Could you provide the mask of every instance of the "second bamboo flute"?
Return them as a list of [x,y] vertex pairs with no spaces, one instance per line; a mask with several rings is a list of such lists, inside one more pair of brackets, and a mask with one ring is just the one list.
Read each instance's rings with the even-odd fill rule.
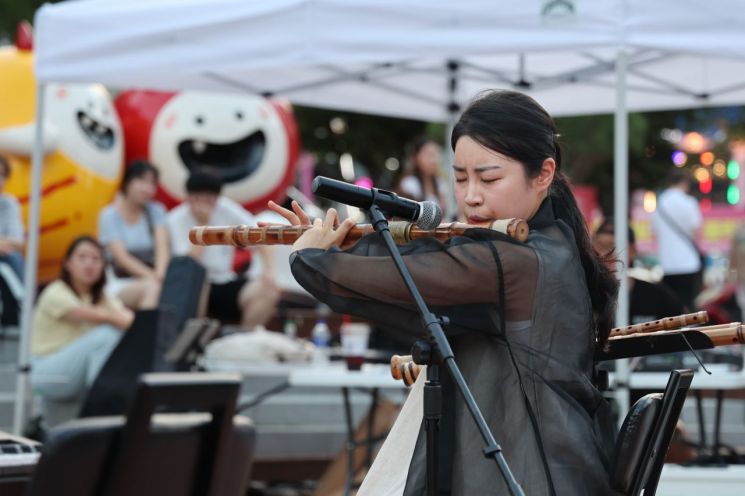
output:
[[[650,339],[661,337],[683,336],[687,333],[697,332],[706,336],[714,347],[741,344],[745,344],[745,326],[738,321],[726,324],[669,330],[660,330],[652,332],[639,332],[623,336],[619,335],[609,338],[609,343],[641,339]],[[390,369],[392,377],[397,380],[402,380],[408,387],[416,381],[422,367],[414,362],[411,355],[405,356],[393,355],[390,362]]]
[[[313,226],[308,225],[296,226],[275,225],[260,227],[253,227],[242,225],[221,227],[201,226],[192,228],[189,233],[189,238],[192,243],[198,245],[226,245],[241,246],[268,245],[286,245],[294,243],[304,232]],[[400,244],[421,238],[433,238],[443,241],[455,236],[462,235],[466,230],[474,228],[483,228],[495,230],[519,241],[526,241],[529,231],[527,222],[521,219],[506,219],[493,221],[487,224],[473,225],[457,222],[442,224],[433,230],[424,230],[418,227],[414,223],[401,221],[389,222],[389,229],[395,241]],[[375,232],[370,224],[359,224],[350,230],[341,247],[348,247],[355,243],[363,236]]]
[[609,338],[609,341],[618,341],[642,338],[653,338],[663,336],[683,335],[688,332],[699,332],[705,335],[710,339],[713,346],[722,346],[738,344],[745,344],[745,326],[738,322],[732,322],[732,323],[708,326],[685,328],[670,330],[663,330],[646,333],[638,333],[634,335],[620,336]]
[[644,333],[665,330],[672,330],[681,328],[687,326],[704,324],[708,322],[708,315],[706,311],[700,311],[694,313],[668,317],[654,321],[635,324],[619,328],[612,329],[610,333],[610,337],[624,336],[639,333]]

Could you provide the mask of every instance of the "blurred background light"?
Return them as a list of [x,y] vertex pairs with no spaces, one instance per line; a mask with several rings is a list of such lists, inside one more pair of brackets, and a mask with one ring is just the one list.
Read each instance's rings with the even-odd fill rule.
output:
[[684,152],[677,150],[672,154],[672,160],[674,164],[678,167],[682,167],[686,163],[687,159],[687,155]]
[[727,166],[727,175],[729,179],[734,180],[738,178],[740,173],[740,167],[738,163],[734,160],[730,160]]

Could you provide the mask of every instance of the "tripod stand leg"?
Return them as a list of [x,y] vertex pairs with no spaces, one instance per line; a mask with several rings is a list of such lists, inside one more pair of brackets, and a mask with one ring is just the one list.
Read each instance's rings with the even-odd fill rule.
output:
[[427,496],[435,496],[439,493],[438,481],[439,475],[438,468],[439,450],[439,435],[442,407],[442,389],[439,379],[438,367],[430,364],[427,368],[427,381],[424,387],[424,420],[427,438]]

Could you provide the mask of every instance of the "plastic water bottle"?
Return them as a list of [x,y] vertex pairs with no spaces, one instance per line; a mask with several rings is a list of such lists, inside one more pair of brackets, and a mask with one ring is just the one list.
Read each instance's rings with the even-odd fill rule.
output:
[[289,318],[284,321],[283,332],[288,338],[293,339],[296,337],[298,327],[294,320]]
[[330,346],[331,334],[328,326],[325,320],[321,319],[320,318],[312,329],[311,338],[314,345],[313,358],[313,364],[323,365],[329,363]]

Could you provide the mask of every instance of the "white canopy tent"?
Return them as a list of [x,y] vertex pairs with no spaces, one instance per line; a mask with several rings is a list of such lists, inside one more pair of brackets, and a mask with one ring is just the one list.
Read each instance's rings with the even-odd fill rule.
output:
[[[628,49],[627,88],[628,110],[654,110],[745,102],[745,60],[745,15],[741,1],[662,0],[527,0],[519,2],[476,0],[453,2],[426,0],[395,1],[379,0],[148,0],[84,0],[43,7],[36,21],[37,75],[40,81],[94,81],[113,86],[174,90],[193,89],[278,94],[300,104],[443,122],[450,118],[449,103],[461,104],[485,88],[517,86],[534,95],[554,116],[613,112],[615,108],[615,57],[620,48]],[[450,81],[457,81],[453,94]]]
[[[615,112],[615,204],[618,253],[625,258],[627,239],[627,111],[745,103],[745,15],[739,1],[663,0],[525,0],[517,2],[486,0],[437,1],[429,0],[185,0],[76,0],[42,7],[36,15],[36,74],[41,86],[49,82],[99,82],[118,88],[181,89],[244,92],[283,96],[298,104],[453,123],[463,104],[484,88],[515,87],[532,95],[555,116]],[[28,364],[29,323],[35,280],[41,164],[41,135],[39,131],[32,200],[20,367]],[[623,274],[617,322],[622,325],[627,318],[626,279]],[[24,401],[16,402],[16,430],[24,418]],[[19,374],[18,389],[22,399],[27,391],[26,376]],[[43,91],[39,91],[39,117],[43,112]]]

